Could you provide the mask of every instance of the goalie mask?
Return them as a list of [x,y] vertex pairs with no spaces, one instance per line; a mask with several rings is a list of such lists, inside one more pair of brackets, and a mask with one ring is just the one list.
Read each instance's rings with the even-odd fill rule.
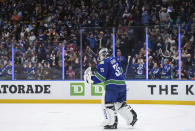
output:
[[106,58],[107,58],[107,57],[109,53],[108,54],[108,49],[106,48],[102,48],[99,52],[99,56],[100,60],[102,60]]

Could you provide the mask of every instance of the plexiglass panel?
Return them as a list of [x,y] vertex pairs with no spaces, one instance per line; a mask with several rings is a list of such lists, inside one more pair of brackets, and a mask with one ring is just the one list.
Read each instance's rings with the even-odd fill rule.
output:
[[15,63],[15,79],[18,80],[61,80],[62,78],[62,66],[60,62],[61,62],[62,54],[61,55],[62,49],[62,43],[60,42],[40,41],[18,41],[15,46],[14,65]]
[[2,40],[4,39],[0,40],[0,80],[12,80],[12,44],[14,44],[14,41],[8,40]]
[[65,79],[68,80],[80,80],[81,75],[80,70],[81,72],[81,65],[82,65],[80,60],[81,56],[80,55],[80,46],[78,42],[79,41],[66,41],[64,49],[64,64],[65,70],[64,68],[65,74]]
[[194,39],[195,33],[195,26],[194,28],[193,24],[187,28],[185,24],[184,23],[181,27],[180,31],[181,39],[181,64],[180,62],[181,68],[181,79],[184,80],[188,79],[189,80],[195,80],[195,45],[194,41],[195,37]]
[[179,57],[178,44],[179,46],[178,37],[178,27],[168,26],[161,26],[157,25],[148,28],[148,69],[149,79],[165,79],[163,80],[178,79],[179,77],[179,64],[178,66],[179,61]]
[[[109,48],[109,54],[116,57],[121,63],[125,76],[127,80],[142,79],[154,79],[161,80],[159,79],[170,80],[178,79],[187,80],[195,80],[195,56],[194,29],[193,24],[186,29],[184,25],[166,26],[158,25],[146,27],[147,26],[137,27],[122,27],[120,24],[118,27],[106,28],[82,28],[76,31],[76,34],[72,33],[66,40],[60,42],[55,40],[51,41],[32,41],[23,39],[18,41],[2,39],[0,42],[0,80],[82,80],[85,69],[91,66],[94,71],[99,61],[98,54],[99,50],[104,47]],[[12,61],[12,57],[14,57],[14,61]],[[14,73],[12,70],[14,67]]]
[[82,31],[83,32],[79,35],[83,35],[81,36],[82,46],[82,69],[81,73],[83,74],[86,68],[87,69],[90,65],[95,71],[96,65],[98,62],[98,53],[101,48],[108,48],[110,56],[111,55],[113,55],[113,35],[114,29],[112,28],[83,28]]
[[130,79],[128,80],[135,79],[146,79],[146,41],[145,43],[146,37],[146,32],[145,27],[124,27],[120,26],[117,28],[116,35],[116,55],[117,59],[121,62],[124,72],[126,79]]

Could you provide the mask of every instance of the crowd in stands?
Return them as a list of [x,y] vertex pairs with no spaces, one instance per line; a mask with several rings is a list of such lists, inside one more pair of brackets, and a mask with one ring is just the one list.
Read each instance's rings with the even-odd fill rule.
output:
[[[12,71],[12,46],[14,49],[14,67],[15,79],[36,79],[41,80],[62,79],[62,57],[64,55],[65,79],[81,79],[83,71],[89,66],[93,66],[98,63],[97,55],[100,48],[107,47],[112,55],[113,37],[114,32],[116,47],[116,57],[122,64],[127,79],[146,79],[146,51],[145,34],[148,33],[148,44],[149,48],[148,53],[149,79],[177,79],[179,71],[178,39],[179,27],[180,25],[181,41],[181,70],[183,79],[191,79],[195,77],[195,47],[194,38],[195,18],[194,5],[193,0],[147,0],[145,1],[139,0],[52,0],[0,0],[0,79],[11,79]],[[61,53],[64,45],[64,54]],[[155,74],[158,67],[159,73]]]
[[[195,47],[194,38],[195,24],[195,20],[194,3],[191,1],[176,1],[172,4],[165,3],[160,9],[158,13],[160,18],[157,21],[156,26],[149,27],[148,33],[149,35],[149,71],[149,75],[151,79],[179,79],[179,73],[181,72],[181,79],[193,79],[195,76],[195,67],[194,63]],[[179,43],[181,49],[181,57],[178,52],[179,47]],[[180,56],[181,58],[180,66],[181,64],[181,70],[179,68],[179,60]]]
[[[148,35],[148,75],[149,79],[178,79],[179,75],[179,72],[181,72],[181,79],[193,79],[195,76],[195,67],[194,63],[195,47],[194,39],[195,23],[195,8],[194,4],[192,0],[164,0],[160,1],[136,1],[130,9],[131,10],[126,9],[123,15],[123,20],[122,25],[118,24],[123,28],[118,27],[119,34],[118,39],[122,41],[119,43],[119,47],[122,52],[124,56],[131,56],[130,60],[127,74],[130,79],[145,79],[146,77],[146,38],[145,33],[149,34]],[[181,41],[181,51],[181,70],[179,70],[179,52],[178,54],[179,46],[179,38]],[[137,27],[135,26],[145,26],[143,27]],[[180,38],[178,37],[180,32]]]

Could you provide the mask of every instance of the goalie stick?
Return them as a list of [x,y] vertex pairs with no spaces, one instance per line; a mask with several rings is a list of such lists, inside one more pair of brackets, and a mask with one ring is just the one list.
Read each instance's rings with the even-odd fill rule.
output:
[[128,56],[127,67],[126,65],[125,74],[125,79],[128,71],[129,64],[131,56]]

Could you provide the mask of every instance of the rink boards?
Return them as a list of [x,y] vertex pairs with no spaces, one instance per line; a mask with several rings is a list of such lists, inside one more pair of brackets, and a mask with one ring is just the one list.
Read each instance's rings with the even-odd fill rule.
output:
[[[105,88],[103,84],[95,85],[89,85],[81,81],[0,81],[0,103],[100,103],[102,94]],[[127,93],[127,103],[136,104],[167,104],[190,105],[195,105],[195,81],[126,81],[127,87],[130,89]]]

